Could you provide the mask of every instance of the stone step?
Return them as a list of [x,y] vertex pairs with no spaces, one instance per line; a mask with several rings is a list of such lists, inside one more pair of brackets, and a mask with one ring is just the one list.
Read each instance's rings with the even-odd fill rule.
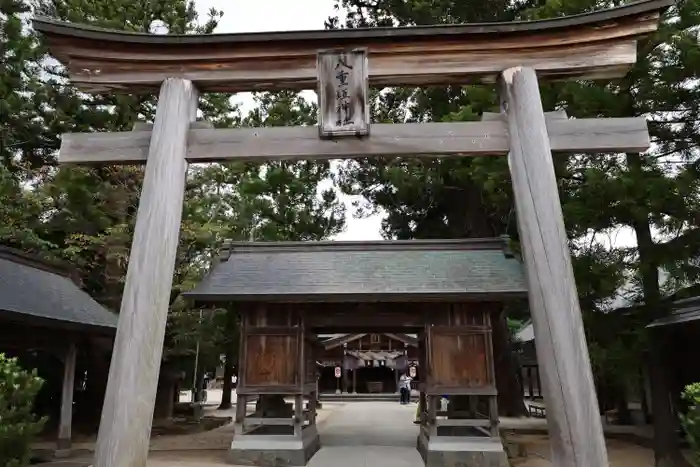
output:
[[[347,393],[343,394],[329,393],[321,393],[319,396],[320,401],[324,402],[325,401],[329,402],[336,401],[340,402],[361,401],[365,402],[370,401],[394,401],[398,402],[399,398],[399,394],[387,393],[372,394],[368,393]],[[412,396],[412,401],[418,401],[418,396]]]

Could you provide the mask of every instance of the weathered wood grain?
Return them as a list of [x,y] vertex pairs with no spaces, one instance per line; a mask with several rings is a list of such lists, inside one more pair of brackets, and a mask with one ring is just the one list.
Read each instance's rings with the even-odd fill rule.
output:
[[530,68],[516,67],[502,72],[502,95],[504,112],[508,122],[511,149],[508,158],[512,181],[520,236],[527,273],[530,309],[535,333],[538,361],[542,370],[544,395],[547,405],[547,417],[553,454],[553,464],[559,467],[577,467],[608,466],[608,461],[583,325],[551,153],[550,142],[541,102],[536,71]]
[[431,363],[431,385],[459,389],[493,386],[489,377],[488,364],[486,354],[486,333],[472,333],[460,335],[439,333],[431,330],[430,343]]
[[459,303],[448,303],[440,306],[440,313],[430,314],[430,322],[432,329],[437,328],[447,332],[453,330],[460,332],[465,329],[478,329],[482,330],[491,329],[486,320],[487,316],[485,311],[490,304],[482,302],[463,302]]
[[[487,52],[466,50],[454,52],[443,52],[438,48],[398,54],[392,46],[381,53],[376,46],[371,48],[368,61],[369,83],[372,87],[463,84],[471,82],[493,83],[501,69],[520,63],[525,63],[535,68],[551,79],[608,79],[624,76],[636,61],[636,37],[611,44],[602,42],[558,48],[524,46],[523,50],[491,48]],[[69,59],[75,71],[70,76],[71,82],[85,92],[142,93],[153,92],[156,83],[170,76],[191,80],[208,92],[254,92],[288,90],[312,90],[316,84],[316,69],[310,57],[274,57],[230,59],[216,65],[171,63],[158,61],[137,71],[132,67],[113,68],[107,72],[108,67],[94,64],[94,59]],[[70,52],[61,53],[56,57],[63,62]]]
[[72,430],[73,398],[74,394],[77,348],[74,342],[70,342],[65,355],[60,415],[59,427],[57,444],[59,449],[67,449],[71,448]]
[[298,383],[303,384],[298,374],[301,369],[299,365],[298,335],[247,335],[246,340],[246,356],[248,363],[246,370],[246,386],[290,386]]
[[[153,129],[153,124],[145,122],[135,122],[131,131],[140,132],[146,131],[150,133]],[[206,121],[193,121],[190,125],[189,129],[215,129],[214,125],[210,122]]]
[[305,349],[304,356],[305,354],[304,375],[305,373],[304,380],[305,384],[317,384],[316,371],[316,355],[318,350],[314,348],[314,346],[308,341],[304,341]]
[[[457,156],[505,155],[509,150],[507,125],[505,121],[492,120],[479,122],[405,124],[385,124],[373,125],[371,135],[366,138],[320,140],[316,127],[287,127],[220,129],[190,129],[186,159],[191,163],[234,160],[245,161],[346,159],[365,157],[400,156],[436,157]],[[645,118],[571,119],[552,118],[547,120],[547,128],[553,150],[557,152],[608,152],[643,151],[649,148],[649,135]],[[120,164],[145,163],[152,133],[146,131],[102,133],[71,133],[63,135],[59,158],[61,164]]]
[[303,395],[296,395],[294,398],[294,436],[299,439],[303,438],[302,432],[304,424],[304,415],[303,411],[304,399]]
[[597,78],[623,76],[635,60],[637,39],[656,30],[660,12],[670,4],[670,0],[653,0],[640,2],[607,11],[542,21],[393,28],[356,29],[196,36],[162,36],[124,33],[79,26],[38,18],[33,26],[45,36],[51,53],[67,67],[72,83],[89,92],[153,92],[166,77],[176,76],[193,81],[203,92],[234,92],[316,88],[316,55],[318,50],[367,48],[369,58],[369,81],[372,86],[463,84],[469,80],[495,81],[500,71],[511,66],[527,65],[552,78],[586,77]]
[[[557,110],[555,111],[545,112],[544,114],[546,123],[552,120],[565,120],[569,118],[565,110]],[[498,112],[483,112],[481,121],[506,121],[505,114]]]
[[[179,234],[187,166],[185,155],[189,125],[196,115],[197,92],[191,82],[171,77],[162,83],[141,194],[124,291],[95,454],[95,467],[142,467],[146,464],[172,281]],[[136,137],[139,132],[129,133]]]

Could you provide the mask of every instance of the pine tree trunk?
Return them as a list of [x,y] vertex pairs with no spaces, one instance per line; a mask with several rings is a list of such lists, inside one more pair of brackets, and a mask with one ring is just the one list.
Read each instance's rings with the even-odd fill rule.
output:
[[222,397],[221,403],[217,410],[226,410],[232,408],[232,379],[234,374],[233,369],[233,361],[236,353],[233,351],[231,343],[227,343],[223,380]]
[[627,395],[624,388],[617,387],[615,390],[615,405],[617,410],[618,416],[618,423],[621,425],[632,425],[632,417],[628,402]]
[[500,416],[516,417],[527,416],[528,414],[524,401],[522,386],[519,381],[520,369],[515,358],[511,343],[505,315],[502,310],[492,314],[492,338],[494,354],[494,362],[498,395],[498,411]]
[[224,410],[232,408],[232,379],[234,375],[234,364],[237,360],[238,346],[239,342],[238,335],[239,330],[238,327],[237,314],[231,310],[227,310],[225,329],[226,338],[225,343],[226,347],[225,352],[225,359],[223,389],[222,400],[218,410]]
[[677,433],[674,428],[673,415],[667,402],[668,398],[667,388],[659,371],[658,362],[650,363],[650,372],[652,376],[651,385],[652,413],[652,418],[654,429],[654,443],[655,467],[673,467],[689,465],[683,461],[678,445]]
[[[665,370],[667,364],[664,360],[662,346],[660,342],[654,342],[646,359],[649,363],[652,418],[654,432],[655,467],[691,467],[681,452],[678,433],[678,421],[675,415],[671,401],[668,376]],[[658,337],[651,340],[656,341]]]
[[193,394],[193,402],[197,403],[202,402],[203,391],[202,388],[203,384],[204,372],[201,366],[197,371],[195,382],[195,384],[192,390]]
[[88,357],[88,367],[85,396],[86,400],[85,407],[86,420],[83,420],[86,425],[97,430],[99,426],[101,413],[105,395],[111,355],[108,350],[101,348],[90,342]]
[[[658,341],[658,337],[654,336],[646,359],[649,363],[650,369],[650,385],[652,414],[654,433],[655,467],[682,467],[690,465],[685,459],[681,452],[678,434],[678,422],[672,409],[668,377],[665,373],[665,364],[662,353],[663,345]],[[654,255],[654,246],[648,216],[644,215],[634,219],[632,226],[637,237],[639,260],[639,267],[644,297],[645,317],[650,321],[665,315],[659,283],[658,262]],[[642,160],[639,154],[633,153],[627,153],[627,160],[629,171],[639,173],[638,180],[643,180]]]

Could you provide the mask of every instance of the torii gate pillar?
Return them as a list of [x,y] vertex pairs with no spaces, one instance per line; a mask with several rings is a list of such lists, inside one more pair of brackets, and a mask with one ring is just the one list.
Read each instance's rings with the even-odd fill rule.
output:
[[94,467],[145,467],[149,447],[152,422],[179,235],[187,170],[186,154],[189,125],[196,117],[198,93],[190,81],[178,78],[168,78],[161,85],[140,200],[123,296],[96,448]]
[[530,309],[535,335],[537,356],[543,375],[543,389],[547,407],[547,419],[553,454],[553,465],[563,467],[608,466],[608,461],[584,330],[552,158],[550,142],[541,101],[536,72],[532,68],[516,67],[504,71],[501,75],[502,110],[508,123],[510,151],[508,157],[523,255],[526,266]]

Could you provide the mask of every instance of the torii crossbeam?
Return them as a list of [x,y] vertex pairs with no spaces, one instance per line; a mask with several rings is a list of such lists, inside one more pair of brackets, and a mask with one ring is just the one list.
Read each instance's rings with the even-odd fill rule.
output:
[[[566,120],[561,114],[544,115],[537,79],[597,79],[623,76],[636,59],[637,39],[656,30],[659,16],[672,0],[646,0],[610,10],[543,21],[419,27],[217,35],[163,36],[126,33],[39,19],[33,25],[43,34],[51,51],[67,68],[72,82],[85,92],[160,93],[154,125],[136,132],[64,135],[59,158],[60,163],[103,164],[146,162],[146,168],[96,452],[95,467],[145,467],[181,217],[187,162],[238,160],[319,159],[411,155],[435,157],[508,154],[529,287],[529,298],[543,378],[554,464],[558,467],[603,467],[608,463],[552,159],[552,152],[644,151],[650,144],[644,118]],[[363,103],[345,91],[366,95],[366,86],[388,86],[464,84],[472,82],[501,82],[502,117],[471,123],[446,123],[358,126],[368,115]],[[322,110],[322,128],[227,129],[215,130],[194,125],[198,93],[313,89],[318,86],[323,99],[339,99]],[[320,52],[336,51],[341,64],[347,52],[364,74],[347,81],[344,74],[335,81],[318,68]],[[333,138],[333,134],[364,134],[368,137]]]

